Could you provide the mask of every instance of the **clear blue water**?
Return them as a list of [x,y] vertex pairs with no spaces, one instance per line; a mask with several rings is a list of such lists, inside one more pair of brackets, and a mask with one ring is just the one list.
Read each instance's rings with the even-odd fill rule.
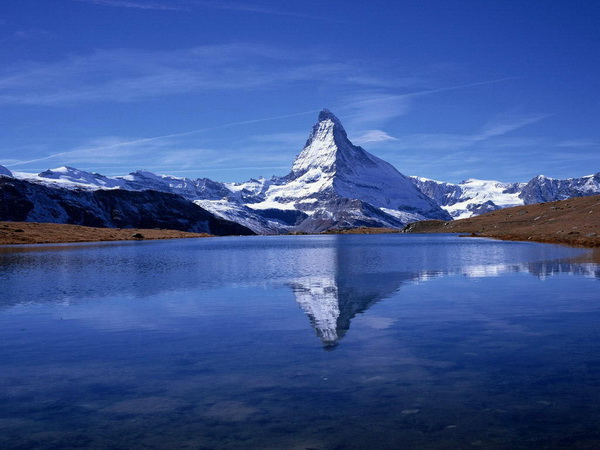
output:
[[0,249],[0,448],[191,448],[355,449],[374,448],[600,448],[600,265],[585,262],[585,251],[549,245],[460,238],[450,235],[354,235],[221,238],[80,245],[13,247]]

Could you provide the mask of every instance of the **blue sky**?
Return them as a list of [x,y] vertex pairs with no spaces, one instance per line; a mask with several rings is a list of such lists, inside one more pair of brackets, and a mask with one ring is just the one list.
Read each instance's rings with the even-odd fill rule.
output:
[[0,163],[15,171],[36,172],[65,164],[114,176],[143,168],[160,173],[238,182],[253,177],[286,174],[302,147],[320,109],[329,108],[342,120],[352,141],[393,164],[403,173],[456,182],[469,177],[523,182],[538,174],[560,178],[580,176],[600,171],[600,1],[455,0],[391,1],[309,0],[297,1],[135,0],[1,0],[0,5]]

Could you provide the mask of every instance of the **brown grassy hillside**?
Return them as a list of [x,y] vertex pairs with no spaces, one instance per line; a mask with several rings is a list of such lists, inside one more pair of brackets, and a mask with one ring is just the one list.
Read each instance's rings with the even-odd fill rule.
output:
[[15,244],[65,243],[132,240],[152,239],[191,238],[211,236],[206,234],[182,232],[174,230],[138,229],[97,228],[63,224],[41,223],[11,222],[0,222],[0,245]]
[[405,232],[420,233],[474,233],[479,236],[498,238],[508,240],[530,240],[540,242],[565,244],[575,246],[600,247],[600,196],[574,198],[567,200],[508,208],[492,212],[476,217],[447,222],[434,220],[418,222],[409,225],[405,228]]

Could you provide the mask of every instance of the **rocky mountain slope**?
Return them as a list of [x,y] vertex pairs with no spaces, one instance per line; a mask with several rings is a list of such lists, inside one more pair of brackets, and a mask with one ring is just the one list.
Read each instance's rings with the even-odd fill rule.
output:
[[563,200],[575,197],[596,195],[600,194],[600,172],[598,173],[578,178],[560,179],[549,178],[542,175],[536,177],[529,181],[523,188],[520,194],[520,197],[525,205],[559,200]]
[[123,228],[158,228],[219,235],[239,235],[254,234],[251,230],[239,224],[222,219],[177,195],[150,190],[138,191],[131,191],[120,189],[102,190],[68,189],[60,187],[44,185],[2,176],[0,180],[0,220],[11,221],[59,223],[100,227]]

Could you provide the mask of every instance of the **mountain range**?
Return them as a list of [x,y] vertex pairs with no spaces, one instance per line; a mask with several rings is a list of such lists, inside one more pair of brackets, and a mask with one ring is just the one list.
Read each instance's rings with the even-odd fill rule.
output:
[[404,175],[390,164],[351,143],[343,126],[337,117],[328,110],[322,110],[304,147],[295,159],[289,173],[282,177],[252,179],[242,183],[223,183],[205,178],[193,179],[163,175],[141,170],[122,176],[110,177],[65,166],[35,174],[13,172],[0,165],[0,220],[49,222],[112,227],[168,228],[217,234],[272,234],[292,232],[319,232],[334,228],[373,227],[401,228],[408,223],[429,219],[448,220],[473,216],[505,207],[600,194],[600,173],[579,178],[561,180],[538,176],[526,183],[515,183],[470,179],[455,184]]

